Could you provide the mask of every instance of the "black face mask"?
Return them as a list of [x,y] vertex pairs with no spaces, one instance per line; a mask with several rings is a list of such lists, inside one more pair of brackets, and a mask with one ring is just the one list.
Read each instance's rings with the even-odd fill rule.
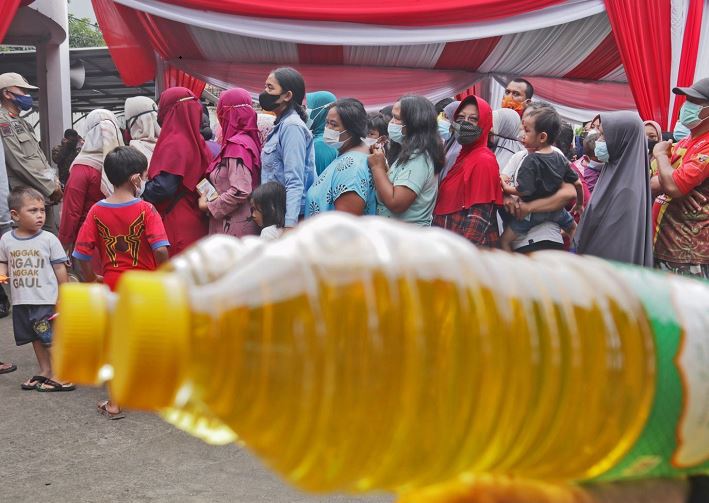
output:
[[281,104],[277,103],[277,102],[281,95],[276,95],[270,94],[264,90],[259,96],[259,103],[262,109],[266,111],[272,111],[276,109]]
[[478,126],[466,121],[451,123],[456,133],[456,138],[459,144],[464,145],[468,145],[477,141],[482,134],[482,129]]
[[654,148],[658,142],[659,141],[653,140],[648,140],[648,144],[649,156],[652,156]]

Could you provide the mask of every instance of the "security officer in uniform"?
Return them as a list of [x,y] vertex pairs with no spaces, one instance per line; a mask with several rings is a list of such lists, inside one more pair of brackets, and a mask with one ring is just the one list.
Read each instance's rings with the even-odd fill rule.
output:
[[10,190],[24,185],[34,188],[45,196],[46,208],[46,221],[44,229],[55,234],[58,234],[59,216],[59,205],[63,195],[55,169],[51,167],[42,151],[31,126],[20,117],[20,112],[31,110],[33,105],[29,91],[39,89],[29,84],[25,78],[16,73],[0,73],[0,135],[4,148],[5,160]]

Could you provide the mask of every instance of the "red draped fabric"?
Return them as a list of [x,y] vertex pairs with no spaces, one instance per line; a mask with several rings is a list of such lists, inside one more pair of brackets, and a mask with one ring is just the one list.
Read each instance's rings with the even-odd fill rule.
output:
[[542,96],[559,104],[574,108],[600,110],[598,111],[613,110],[635,109],[635,103],[628,85],[623,83],[575,81],[554,78],[524,77],[534,86],[535,95]]
[[596,49],[574,68],[571,72],[568,73],[563,77],[571,79],[598,80],[604,77],[619,66],[620,56],[613,32],[610,32],[607,36]]
[[[678,72],[677,82],[677,86],[684,87],[690,86],[693,84],[699,50],[699,46],[704,12],[704,0],[690,0],[683,40],[682,49]],[[675,96],[673,112],[671,119],[668,125],[671,129],[678,119],[680,109],[686,98],[683,96]]]
[[344,50],[343,46],[336,45],[332,46],[327,45],[297,44],[298,56],[300,64],[325,65],[342,65],[344,62]]
[[465,68],[466,70],[475,71],[487,58],[500,41],[501,36],[493,37],[475,40],[454,42],[447,43],[438,60],[435,67],[438,69],[456,69]]
[[186,58],[193,59],[203,58],[203,56],[193,39],[188,26],[170,21],[141,12],[137,12],[138,18],[154,50],[165,60]]
[[3,0],[0,4],[0,43],[3,40],[19,6],[20,6],[20,0]]
[[165,89],[173,87],[184,87],[193,92],[195,96],[200,97],[206,86],[204,81],[190,75],[185,72],[166,63],[163,72],[164,83]]
[[655,120],[664,128],[668,128],[668,122],[672,49],[671,40],[671,2],[667,0],[605,0],[607,14],[619,48],[620,54],[639,113],[644,120]]
[[565,2],[563,0],[518,0],[514,2],[507,0],[440,0],[435,2],[403,0],[360,0],[356,2],[345,0],[314,1],[310,0],[291,0],[287,2],[280,0],[172,0],[172,4],[195,9],[215,11],[243,15],[272,18],[285,18],[303,20],[354,22],[385,25],[406,25],[410,26],[445,25],[504,18],[537,10]]
[[145,32],[141,27],[137,11],[118,5],[112,0],[92,0],[93,7],[104,38],[108,46],[109,51],[123,81],[128,86],[139,85],[154,79],[156,67],[155,60],[150,41]]

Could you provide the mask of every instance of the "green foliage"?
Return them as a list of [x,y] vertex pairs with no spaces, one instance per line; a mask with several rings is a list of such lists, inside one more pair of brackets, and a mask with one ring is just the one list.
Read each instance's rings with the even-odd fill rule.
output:
[[78,18],[70,14],[68,19],[69,29],[69,43],[71,48],[86,47],[105,47],[106,44],[100,31],[97,26],[92,23],[88,18]]

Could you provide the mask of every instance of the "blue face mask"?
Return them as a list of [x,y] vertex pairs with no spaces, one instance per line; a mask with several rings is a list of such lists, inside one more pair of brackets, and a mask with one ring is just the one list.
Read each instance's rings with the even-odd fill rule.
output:
[[13,101],[21,110],[26,111],[31,110],[33,106],[33,98],[29,95],[17,95],[13,94],[14,98]]
[[699,116],[706,106],[702,106],[688,101],[681,108],[679,116],[679,122],[686,127],[690,129],[693,129],[699,126],[707,118],[701,119]]
[[401,124],[397,124],[390,122],[388,126],[388,135],[390,140],[396,143],[400,144],[404,141],[403,127]]
[[447,120],[442,120],[442,119],[438,121],[438,132],[440,136],[444,141],[448,141],[451,135],[450,129],[451,123]]
[[609,161],[609,153],[607,147],[607,143],[604,141],[596,141],[594,152],[596,157],[600,161],[605,163]]
[[678,121],[675,127],[673,132],[673,136],[676,141],[679,141],[689,136],[692,132],[688,128]]

